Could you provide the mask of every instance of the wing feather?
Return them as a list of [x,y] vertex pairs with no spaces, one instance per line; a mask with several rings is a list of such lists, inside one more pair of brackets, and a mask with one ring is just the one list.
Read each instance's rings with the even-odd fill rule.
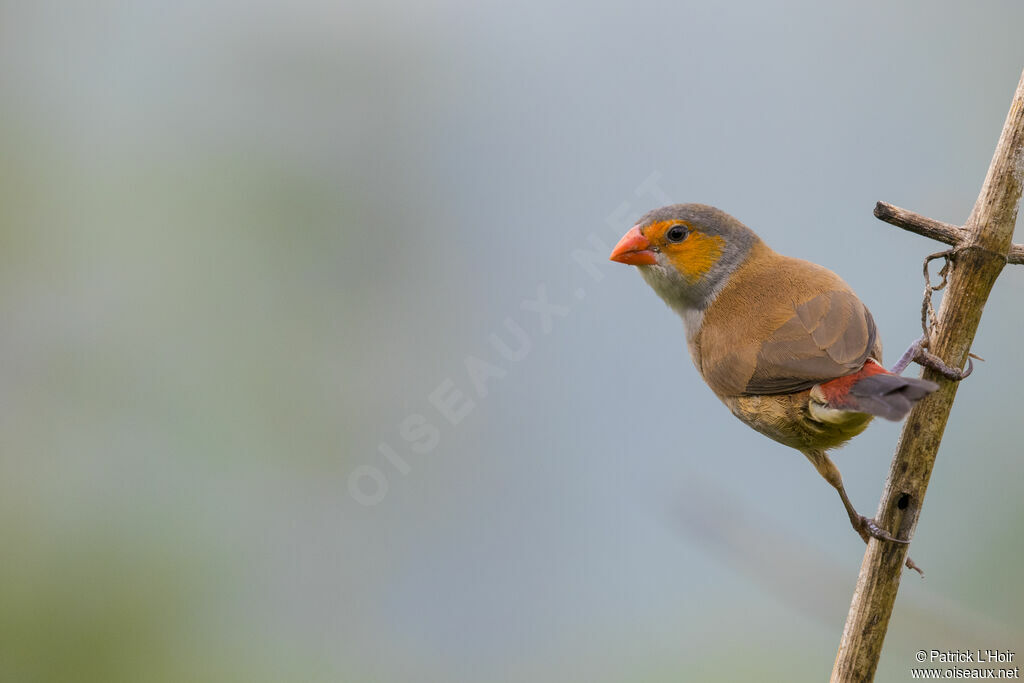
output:
[[851,291],[831,290],[793,307],[793,315],[768,337],[757,352],[755,366],[743,393],[750,395],[764,395],[795,392],[807,389],[816,384],[849,374],[860,369],[876,344],[877,329],[869,311]]

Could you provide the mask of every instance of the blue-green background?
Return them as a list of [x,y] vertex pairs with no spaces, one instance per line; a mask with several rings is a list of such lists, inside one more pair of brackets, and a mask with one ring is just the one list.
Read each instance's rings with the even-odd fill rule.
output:
[[[1024,61],[1024,5],[1018,1],[965,3],[668,2],[191,2],[0,3],[0,681],[595,681],[820,681],[828,676],[863,553],[837,498],[803,457],[741,426],[701,383],[686,354],[681,324],[630,268],[599,260],[587,270],[571,254],[613,242],[660,197],[716,204],[751,225],[777,250],[819,262],[842,274],[873,310],[892,360],[919,332],[922,258],[940,246],[874,220],[873,203],[883,199],[953,223],[964,222],[977,195]],[[995,287],[974,347],[987,360],[959,390],[911,552],[928,576],[905,575],[877,680],[906,680],[917,649],[996,648],[1024,653],[1021,405],[1024,268],[1008,267]],[[900,426],[877,424],[836,456],[856,505],[874,511]],[[428,397],[447,380],[475,406],[457,426],[447,422]],[[532,346],[518,363],[502,359],[488,340],[493,333],[512,343],[506,318],[526,332]],[[539,289],[566,310],[544,333],[541,316],[522,307]],[[409,415],[421,415],[436,435],[416,452],[399,432]],[[469,367],[493,372],[481,398],[465,366]],[[360,505],[352,487],[381,500]]]

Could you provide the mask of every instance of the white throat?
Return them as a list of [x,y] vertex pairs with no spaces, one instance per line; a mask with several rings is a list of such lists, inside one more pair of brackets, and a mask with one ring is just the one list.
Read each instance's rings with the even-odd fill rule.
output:
[[685,308],[681,310],[676,309],[683,321],[688,344],[692,343],[699,333],[703,323],[704,311],[696,308]]
[[[704,308],[699,306],[688,297],[689,289],[687,285],[673,268],[667,267],[661,264],[646,266],[640,266],[638,269],[644,279],[667,305],[679,315],[683,321],[688,342],[692,342],[700,332],[703,322]],[[705,302],[705,306],[713,301],[718,292],[714,291],[711,297]]]

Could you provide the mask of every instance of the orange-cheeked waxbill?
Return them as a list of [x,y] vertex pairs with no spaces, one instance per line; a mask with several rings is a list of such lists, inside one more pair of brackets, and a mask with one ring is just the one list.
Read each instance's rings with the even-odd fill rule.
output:
[[705,382],[740,420],[768,437],[801,451],[839,494],[853,526],[865,541],[870,537],[899,541],[868,518],[858,514],[849,500],[839,471],[826,453],[862,432],[875,415],[892,420],[901,420],[915,402],[938,388],[934,382],[895,375],[883,368],[881,340],[870,312],[844,281],[825,267],[775,252],[741,222],[717,208],[699,204],[677,204],[651,211],[629,230],[613,250],[611,260],[637,267],[645,281],[683,319],[690,356]]

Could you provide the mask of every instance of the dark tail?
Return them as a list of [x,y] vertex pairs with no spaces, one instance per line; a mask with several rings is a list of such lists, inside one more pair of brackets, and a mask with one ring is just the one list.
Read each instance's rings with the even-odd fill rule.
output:
[[833,408],[866,413],[898,422],[908,413],[915,402],[938,389],[938,385],[931,381],[904,377],[890,373],[870,358],[862,370],[849,376],[838,378],[820,386],[823,392],[828,398],[828,405]]
[[888,374],[877,374],[861,379],[851,387],[849,397],[852,409],[878,416],[895,421],[901,420],[910,410],[913,404],[928,394],[938,389],[938,385],[932,381],[910,378]]

